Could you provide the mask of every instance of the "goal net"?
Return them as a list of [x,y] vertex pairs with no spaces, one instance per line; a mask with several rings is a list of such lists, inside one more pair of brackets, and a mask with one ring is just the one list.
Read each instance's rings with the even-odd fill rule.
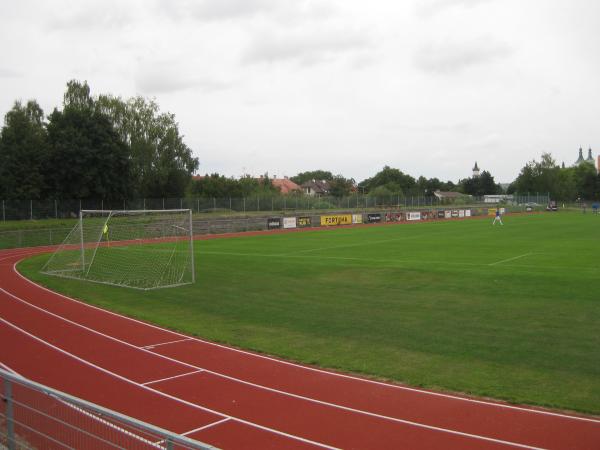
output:
[[59,247],[52,255],[41,271],[46,274],[146,290],[187,284],[195,282],[191,210],[133,210],[127,211],[81,210],[79,220]]

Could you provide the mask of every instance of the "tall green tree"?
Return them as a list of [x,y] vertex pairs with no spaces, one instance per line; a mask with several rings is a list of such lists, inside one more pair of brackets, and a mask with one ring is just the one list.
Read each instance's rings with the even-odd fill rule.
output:
[[97,108],[109,117],[113,125],[123,141],[128,145],[132,164],[132,176],[138,197],[176,197],[184,195],[191,176],[199,166],[198,158],[194,157],[192,151],[184,142],[174,114],[161,112],[157,103],[139,96],[126,100],[108,95],[100,95],[96,102]]
[[43,111],[36,101],[30,99],[25,106],[16,101],[11,110],[5,115],[3,128],[0,134],[0,198],[7,199],[38,199],[44,194],[46,183],[44,175],[44,168],[48,159],[47,148],[47,137]]
[[372,177],[362,181],[359,185],[359,190],[369,192],[377,187],[384,186],[389,193],[396,194],[405,194],[414,190],[416,186],[416,181],[412,176],[405,174],[399,170],[386,165],[382,170]]
[[130,196],[130,161],[127,147],[116,132],[108,118],[96,108],[87,88],[87,83],[69,82],[65,96],[62,110],[55,109],[49,117],[49,122],[47,126],[49,157],[46,165],[49,196],[60,198],[88,198],[123,199]]
[[351,178],[348,179],[338,173],[329,183],[330,188],[329,191],[330,195],[337,197],[342,197],[350,195],[355,185],[355,180]]
[[295,184],[301,185],[306,182],[313,180],[321,180],[330,181],[334,179],[334,177],[332,173],[328,171],[320,170],[310,171],[302,172],[290,178]]

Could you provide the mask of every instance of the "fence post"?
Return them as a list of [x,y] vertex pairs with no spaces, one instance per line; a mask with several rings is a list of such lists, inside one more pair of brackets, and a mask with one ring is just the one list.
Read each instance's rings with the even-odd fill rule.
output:
[[260,211],[260,196],[257,196],[257,211]]
[[271,197],[272,209],[270,210],[274,211],[274,199],[272,195]]
[[5,200],[2,200],[2,212],[3,222],[7,221],[6,220],[5,209]]
[[243,198],[243,205],[244,215],[246,212],[246,201],[244,196]]
[[79,213],[81,213],[82,205],[82,201],[83,200],[79,199]]
[[55,198],[54,202],[55,210],[55,219],[59,218],[58,217],[57,210],[57,201]]
[[213,212],[216,212],[216,199],[217,198],[213,197]]
[[199,202],[200,204],[199,199],[200,198],[197,198],[197,211],[198,213],[200,212],[199,205],[200,207]]
[[229,207],[231,213],[232,210],[232,199],[230,195],[229,200]]
[[6,416],[8,447],[9,450],[16,450],[16,442],[14,432],[14,413],[13,409],[12,386],[10,380],[6,379],[4,381],[4,394],[6,405]]
[[162,200],[162,204],[163,208],[162,208],[164,211],[165,207],[165,200],[163,196]]
[[30,220],[33,220],[33,204],[32,206],[33,201],[31,199],[30,202]]

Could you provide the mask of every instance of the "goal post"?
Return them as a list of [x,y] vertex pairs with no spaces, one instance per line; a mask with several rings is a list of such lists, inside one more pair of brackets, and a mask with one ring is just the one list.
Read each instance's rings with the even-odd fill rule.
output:
[[192,211],[188,209],[176,209],[172,210],[82,210],[78,221],[61,245],[51,256],[41,271],[46,274],[95,282],[147,290],[152,289],[178,286],[195,282]]

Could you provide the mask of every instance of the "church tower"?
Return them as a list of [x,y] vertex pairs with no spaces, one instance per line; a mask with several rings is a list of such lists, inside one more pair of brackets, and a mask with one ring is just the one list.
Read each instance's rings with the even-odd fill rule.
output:
[[583,151],[581,147],[579,149],[579,154],[578,158],[575,163],[575,167],[576,166],[584,162],[585,162],[583,155]]
[[473,177],[475,178],[480,176],[480,171],[478,167],[477,162],[475,162],[475,164],[472,170],[473,172]]

